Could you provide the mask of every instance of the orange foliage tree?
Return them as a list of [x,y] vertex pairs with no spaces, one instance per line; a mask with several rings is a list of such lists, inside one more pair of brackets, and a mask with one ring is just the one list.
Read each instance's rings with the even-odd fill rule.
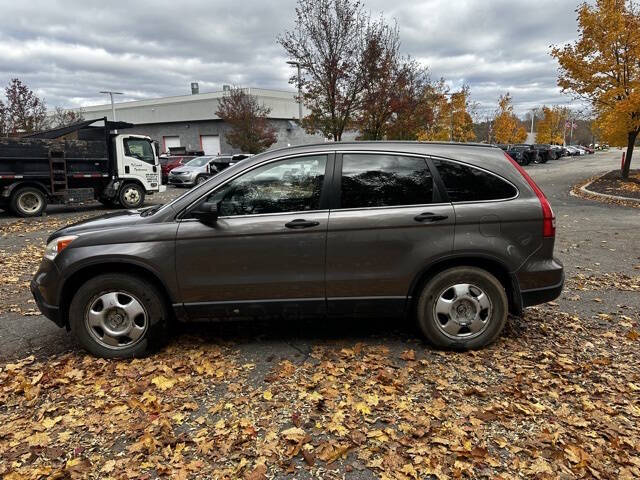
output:
[[496,143],[507,144],[521,143],[525,141],[527,136],[527,132],[513,112],[512,98],[508,92],[504,95],[499,97],[498,108],[496,115],[493,121],[493,126],[494,136]]
[[627,153],[625,162],[622,168],[622,178],[628,178],[634,145],[640,129],[640,17],[634,3],[628,0],[596,0],[595,4],[582,3],[578,8],[578,19],[579,39],[562,47],[557,46],[553,47],[551,53],[558,61],[560,65],[558,84],[564,91],[572,92],[578,96],[589,100],[593,106],[596,117],[596,124],[606,141],[614,145],[627,145]]
[[542,119],[538,122],[536,138],[536,142],[540,144],[560,144],[564,143],[565,125],[569,117],[569,110],[565,107],[556,106],[552,108],[544,106],[542,108]]

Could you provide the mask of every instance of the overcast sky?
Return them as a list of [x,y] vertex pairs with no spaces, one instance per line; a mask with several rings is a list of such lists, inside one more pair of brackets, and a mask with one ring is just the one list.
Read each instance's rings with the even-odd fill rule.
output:
[[[118,90],[126,94],[118,101],[188,94],[190,81],[199,81],[201,92],[220,90],[223,84],[291,90],[287,82],[291,71],[276,40],[276,36],[293,25],[295,0],[146,0],[112,1],[72,0],[3,0],[0,21],[0,85],[6,85],[11,77],[19,77],[45,99],[49,108],[92,105],[106,102],[99,90]],[[569,42],[576,38],[576,0],[369,0],[364,3],[374,14],[381,13],[398,21],[403,53],[411,55],[429,67],[433,78],[445,77],[455,89],[464,82],[470,84],[473,99],[481,104],[480,114],[494,109],[499,94],[510,91],[519,114],[537,105],[566,103],[572,100],[556,87],[557,64],[549,55],[549,45]]]

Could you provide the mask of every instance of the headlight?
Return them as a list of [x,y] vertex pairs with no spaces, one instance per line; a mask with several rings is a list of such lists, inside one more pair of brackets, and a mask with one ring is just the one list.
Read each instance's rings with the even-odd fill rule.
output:
[[53,240],[47,244],[45,251],[44,257],[50,260],[54,260],[58,253],[62,252],[70,243],[78,237],[74,235],[66,236],[59,237]]

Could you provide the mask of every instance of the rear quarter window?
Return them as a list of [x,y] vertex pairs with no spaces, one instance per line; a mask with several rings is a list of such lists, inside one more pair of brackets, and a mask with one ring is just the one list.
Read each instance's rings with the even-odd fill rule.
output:
[[461,164],[447,161],[434,159],[434,163],[443,182],[451,202],[463,202],[478,201],[501,200],[515,197],[518,193],[515,187],[511,184],[497,176],[476,168]]

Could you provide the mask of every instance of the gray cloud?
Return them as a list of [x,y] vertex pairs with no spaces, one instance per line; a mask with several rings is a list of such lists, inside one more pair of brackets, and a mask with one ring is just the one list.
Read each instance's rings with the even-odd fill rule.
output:
[[[214,0],[152,1],[32,0],[28,2],[4,2],[0,19],[0,85],[17,75],[44,97],[49,106],[80,106],[105,102],[99,90],[114,89],[126,92],[124,100],[188,94],[190,81],[200,81],[201,91],[218,90],[224,84],[283,89],[291,89],[287,82],[291,71],[276,40],[277,35],[293,25],[295,0],[281,0],[277,2]],[[369,0],[366,7],[398,22],[404,52],[429,66],[433,78],[445,77],[453,89],[469,82],[473,98],[480,106],[479,112],[493,110],[499,95],[510,90],[520,114],[536,105],[569,103],[570,98],[560,93],[556,85],[556,63],[549,55],[549,45],[568,42],[576,37],[575,0],[490,0]]]

